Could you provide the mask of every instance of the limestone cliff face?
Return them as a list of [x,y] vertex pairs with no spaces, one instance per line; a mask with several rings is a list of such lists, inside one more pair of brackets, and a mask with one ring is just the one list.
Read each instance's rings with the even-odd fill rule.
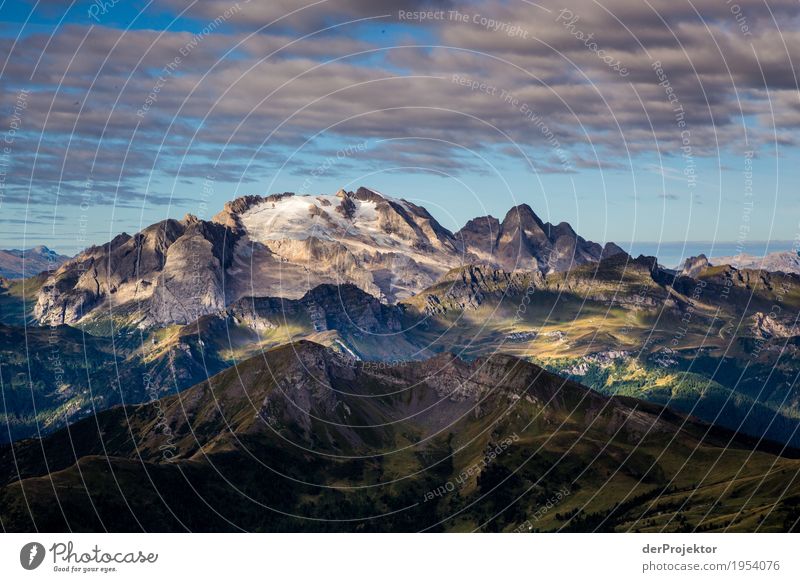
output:
[[498,239],[500,235],[500,221],[496,218],[490,215],[489,216],[479,217],[468,221],[465,226],[455,234],[456,238],[463,249],[467,249],[478,257],[483,262],[492,262]]
[[797,336],[800,332],[797,325],[789,318],[783,318],[784,321],[774,315],[761,312],[756,312],[750,319],[750,329],[753,336],[760,339],[783,338],[787,338]]
[[50,276],[38,295],[34,315],[41,324],[72,324],[80,322],[101,308],[139,325],[156,325],[170,323],[187,323],[206,313],[224,308],[223,271],[231,261],[235,235],[228,227],[187,216],[183,221],[167,220],[153,225],[133,236],[121,234],[105,245],[90,248],[66,263]]
[[145,322],[154,324],[175,323],[189,323],[204,315],[223,310],[227,304],[225,290],[225,269],[231,264],[234,235],[228,228],[214,223],[207,223],[189,218],[186,230],[168,249],[164,266],[159,275],[147,308]]
[[402,306],[384,304],[374,297],[351,284],[338,286],[325,284],[313,289],[297,300],[274,297],[246,297],[235,302],[227,309],[227,314],[237,322],[259,331],[275,328],[283,324],[286,319],[302,314],[307,315],[317,332],[331,329],[366,334],[399,332],[402,328],[402,319],[404,310]]
[[695,257],[690,257],[685,260],[684,265],[680,273],[680,275],[688,277],[695,278],[703,274],[710,266],[708,259],[703,253]]
[[479,256],[481,260],[498,266],[508,271],[519,270],[537,270],[544,274],[565,271],[575,266],[597,261],[625,252],[613,243],[605,246],[583,239],[565,222],[555,225],[543,222],[526,203],[509,210],[502,222],[490,216],[473,219],[454,235],[462,244],[465,251]]

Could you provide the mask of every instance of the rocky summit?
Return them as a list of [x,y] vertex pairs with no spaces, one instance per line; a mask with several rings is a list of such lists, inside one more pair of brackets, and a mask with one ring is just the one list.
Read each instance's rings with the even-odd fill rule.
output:
[[456,233],[456,238],[462,241],[466,250],[484,261],[509,271],[520,270],[537,270],[543,273],[565,271],[574,266],[593,262],[625,252],[614,243],[608,243],[605,247],[582,238],[565,222],[554,225],[542,221],[526,203],[510,209],[502,222],[491,216],[480,217],[470,221]]
[[280,297],[298,299],[320,284],[352,284],[388,304],[411,297],[431,286],[452,269],[480,262],[510,271],[521,269],[545,273],[557,272],[625,252],[611,242],[605,247],[582,238],[567,224],[543,223],[527,204],[512,208],[502,222],[490,216],[473,219],[455,234],[442,226],[424,207],[362,187],[353,192],[341,190],[333,195],[296,195],[291,193],[242,197],[228,203],[210,222],[187,214],[184,219],[159,222],[134,235],[122,234],[104,245],[89,248],[61,266],[47,279],[36,297],[34,316],[41,324],[83,324],[110,310],[124,323],[144,328],[192,321],[201,316],[218,312],[243,297]]

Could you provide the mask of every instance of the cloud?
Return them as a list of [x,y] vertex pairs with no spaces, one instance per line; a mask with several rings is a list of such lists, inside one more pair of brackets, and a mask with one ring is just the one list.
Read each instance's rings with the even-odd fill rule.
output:
[[[716,156],[721,151],[797,145],[791,130],[800,124],[800,105],[793,63],[800,62],[800,41],[794,1],[740,0],[738,17],[724,0],[697,6],[678,0],[542,3],[542,9],[526,2],[496,1],[459,5],[459,17],[420,23],[398,19],[398,11],[432,6],[421,2],[330,1],[313,4],[285,0],[267,3],[244,3],[223,26],[209,33],[117,29],[106,26],[66,25],[51,35],[39,33],[0,39],[0,50],[10,56],[0,84],[6,96],[29,90],[12,149],[9,200],[24,200],[35,190],[35,203],[79,203],[83,183],[91,176],[100,202],[109,204],[123,196],[141,201],[142,185],[154,176],[185,184],[212,167],[221,181],[250,183],[274,175],[298,147],[288,172],[298,176],[314,162],[302,158],[321,142],[388,141],[341,166],[339,172],[413,165],[440,171],[486,170],[476,153],[509,152],[516,159],[528,155],[542,172],[630,168],[632,158],[657,151],[674,167],[688,142],[693,156]],[[378,14],[392,14],[390,20],[410,31],[402,46],[364,33],[363,26],[316,32],[319,27]],[[201,24],[215,19],[233,4],[212,0],[193,4],[189,15]],[[255,29],[300,7],[299,11],[263,32]],[[11,127],[13,112],[0,119],[0,129]],[[609,61],[625,67],[624,76]]]
[[[277,30],[289,29],[303,31],[315,30],[331,24],[349,20],[364,19],[396,14],[400,10],[410,11],[431,9],[434,5],[439,9],[449,8],[454,4],[449,1],[432,2],[424,0],[271,0],[267,2],[239,0],[239,4],[245,9],[238,12],[232,21],[236,25],[250,29],[262,28],[268,25]],[[187,15],[200,20],[212,20],[230,8],[233,3],[226,0],[199,0],[191,5]],[[185,10],[186,4],[180,0],[166,0],[166,4],[171,6],[176,10]]]

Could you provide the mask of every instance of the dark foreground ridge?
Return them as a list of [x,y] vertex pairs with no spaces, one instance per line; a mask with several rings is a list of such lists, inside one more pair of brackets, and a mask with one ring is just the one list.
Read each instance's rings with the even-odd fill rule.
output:
[[777,457],[775,445],[757,446],[750,440],[633,398],[606,397],[509,355],[494,355],[466,362],[446,353],[419,363],[391,366],[356,361],[312,342],[300,341],[272,349],[181,393],[141,405],[113,408],[40,440],[27,440],[0,449],[0,466],[7,481],[0,491],[0,518],[7,531],[402,531],[481,530],[648,531],[788,530],[797,520],[800,489],[794,478],[800,466],[795,450]]

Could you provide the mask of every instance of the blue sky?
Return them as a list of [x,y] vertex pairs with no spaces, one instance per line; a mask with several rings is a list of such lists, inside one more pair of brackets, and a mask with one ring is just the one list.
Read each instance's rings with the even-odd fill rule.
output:
[[[401,15],[433,7],[435,3],[353,0],[274,3],[166,0],[159,2],[73,3],[67,13],[62,2],[6,2],[0,5],[2,70],[3,191],[0,201],[0,249],[45,244],[68,254],[170,216],[180,218],[187,212],[210,218],[226,201],[242,194],[283,192],[328,193],[365,186],[422,204],[452,231],[479,214],[502,217],[512,205],[528,202],[545,221],[569,221],[582,236],[597,241],[753,241],[794,239],[800,230],[796,128],[800,120],[796,81],[790,62],[800,62],[797,9],[790,1],[769,2],[774,20],[756,0],[740,2],[749,29],[744,32],[724,2],[703,4],[699,16],[680,1],[653,1],[650,8],[612,0],[601,11],[590,1],[532,4],[515,0],[460,4],[458,19],[441,6],[443,17],[421,22]],[[600,55],[625,64],[627,75],[617,74]],[[663,63],[664,78],[658,78],[653,62]],[[683,109],[683,126],[674,112],[676,103]],[[202,190],[211,175],[214,193]]]

